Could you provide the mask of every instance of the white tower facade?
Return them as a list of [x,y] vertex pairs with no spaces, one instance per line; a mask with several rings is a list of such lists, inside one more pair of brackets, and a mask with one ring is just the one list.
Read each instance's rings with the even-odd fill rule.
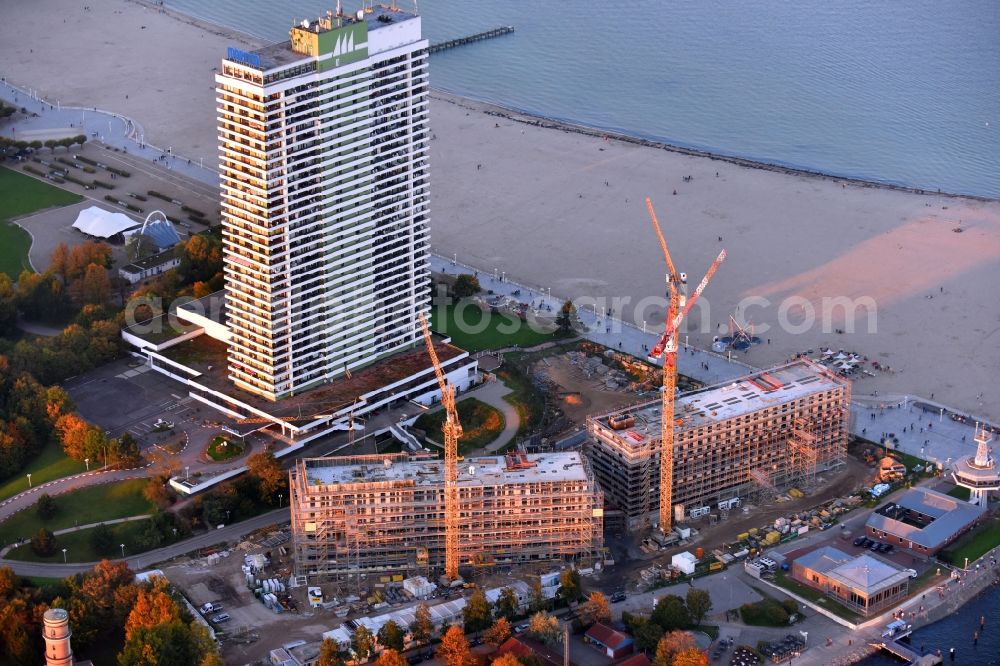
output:
[[349,16],[333,14],[292,27],[289,41],[249,53],[231,49],[216,77],[227,319],[230,335],[228,365],[230,379],[240,388],[275,400],[333,379],[421,341],[417,315],[429,309],[427,46],[418,16],[385,7]]
[[68,612],[60,608],[53,608],[46,611],[43,616],[43,636],[45,644],[45,650],[46,666],[71,666],[73,662],[71,643],[71,637],[72,633],[69,624]]
[[975,455],[956,462],[953,468],[953,477],[957,485],[967,488],[970,492],[969,502],[984,508],[988,508],[989,496],[990,492],[1000,490],[1000,469],[990,451],[989,444],[992,438],[991,432],[983,425],[976,423],[974,438],[977,444],[977,451]]

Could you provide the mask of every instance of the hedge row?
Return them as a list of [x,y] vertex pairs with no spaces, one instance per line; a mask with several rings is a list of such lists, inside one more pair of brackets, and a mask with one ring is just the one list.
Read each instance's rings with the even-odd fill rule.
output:
[[114,186],[107,182],[96,179],[94,179],[93,184],[100,187],[110,190],[114,190]]
[[129,196],[135,199],[143,202],[147,201],[147,197],[144,196],[136,193],[128,192]]
[[200,218],[204,218],[205,214],[201,211],[193,208],[186,205],[182,205],[181,210],[195,217]]
[[144,213],[143,209],[126,202],[118,199],[110,195],[107,195],[103,198],[107,201],[116,204],[134,212],[139,213]]

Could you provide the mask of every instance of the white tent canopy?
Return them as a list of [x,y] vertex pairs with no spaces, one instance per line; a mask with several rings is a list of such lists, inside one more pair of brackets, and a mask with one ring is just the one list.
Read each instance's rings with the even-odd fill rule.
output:
[[140,226],[140,223],[123,214],[108,211],[96,206],[92,206],[81,211],[73,225],[73,227],[90,236],[102,238],[110,238],[119,233]]

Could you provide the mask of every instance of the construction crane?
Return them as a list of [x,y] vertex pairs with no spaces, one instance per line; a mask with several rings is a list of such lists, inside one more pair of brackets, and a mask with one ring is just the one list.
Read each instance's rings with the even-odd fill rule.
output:
[[662,250],[667,267],[666,281],[669,303],[664,332],[650,354],[654,360],[663,355],[662,408],[661,420],[662,438],[660,456],[660,483],[659,528],[665,534],[670,531],[672,522],[673,451],[675,419],[676,370],[678,343],[678,332],[681,324],[727,255],[725,250],[721,251],[690,298],[682,304],[679,286],[683,275],[676,271],[652,204],[651,199],[647,197],[646,206]]
[[420,312],[419,319],[427,349],[433,365],[441,394],[442,403],[446,415],[443,427],[444,443],[445,509],[445,576],[451,580],[457,580],[459,576],[458,532],[459,525],[458,464],[458,441],[462,435],[462,428],[458,418],[455,401],[455,387],[447,383],[439,362],[434,346],[429,327],[424,316]]

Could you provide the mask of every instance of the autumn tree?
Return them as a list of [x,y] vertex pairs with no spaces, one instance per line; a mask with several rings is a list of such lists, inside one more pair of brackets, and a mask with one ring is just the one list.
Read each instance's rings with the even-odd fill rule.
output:
[[281,468],[273,453],[269,450],[253,454],[247,459],[247,465],[248,473],[259,480],[261,495],[267,502],[274,503],[277,493],[287,490],[287,475]]
[[10,277],[5,273],[0,272],[0,337],[8,337],[16,331],[17,327],[17,294],[12,281]]
[[691,620],[696,626],[700,625],[705,616],[712,610],[712,603],[710,595],[707,591],[692,587],[688,589],[686,596],[686,606]]
[[177,496],[169,484],[169,476],[165,475],[158,475],[149,477],[143,489],[143,496],[162,510],[167,509],[175,503]]
[[510,620],[517,616],[519,609],[519,602],[516,594],[512,588],[508,587],[503,587],[495,605],[495,613],[497,617],[501,617]]
[[95,566],[93,570],[68,580],[70,591],[66,606],[70,616],[75,646],[86,646],[94,643],[100,635],[106,634],[109,628],[116,627],[120,630],[124,625],[137,596],[138,588],[133,584],[134,574],[123,561],[111,562],[104,560]]
[[324,638],[321,644],[319,655],[314,666],[344,666],[345,660],[339,644],[331,638]]
[[480,631],[490,626],[492,615],[492,610],[491,605],[486,597],[484,589],[477,588],[468,599],[463,611],[464,628],[466,633],[471,633]]
[[541,611],[534,614],[529,620],[528,631],[531,635],[544,643],[551,645],[559,641],[561,633],[561,628],[558,619],[544,611]]
[[692,634],[686,631],[675,630],[667,633],[657,642],[655,657],[653,661],[654,666],[672,666],[675,657],[679,654],[696,647],[696,643]]
[[379,630],[377,636],[379,645],[384,649],[393,650],[400,652],[404,649],[405,636],[403,631],[395,621],[389,619]]
[[529,605],[529,609],[532,613],[540,611],[547,610],[549,606],[549,601],[545,598],[541,584],[539,580],[535,580],[532,585]]
[[559,313],[556,318],[556,322],[557,330],[562,333],[568,333],[579,325],[575,306],[571,300],[567,300],[561,307]]
[[523,662],[514,654],[509,652],[500,656],[493,660],[491,666],[524,666]]
[[561,572],[559,579],[560,585],[558,589],[559,596],[567,602],[574,602],[579,600],[582,596],[582,591],[580,575],[578,571],[572,567]]
[[594,591],[589,596],[586,602],[583,603],[579,609],[579,615],[582,622],[586,625],[590,625],[596,622],[608,622],[611,618],[611,610],[609,600],[601,592]]
[[415,642],[419,644],[424,644],[430,641],[434,629],[429,608],[426,603],[421,603],[416,606],[414,613],[414,621],[409,628],[412,637]]
[[43,557],[47,557],[55,554],[57,547],[57,542],[55,537],[52,532],[43,527],[39,529],[37,533],[31,538],[30,546],[33,552],[37,555]]
[[484,638],[486,643],[496,648],[503,644],[506,640],[510,638],[512,633],[510,624],[506,617],[499,617],[486,632]]
[[370,631],[363,625],[358,625],[352,634],[351,643],[351,647],[356,659],[360,662],[367,660],[374,651],[375,643],[375,638]]
[[100,305],[108,302],[112,294],[111,284],[107,269],[92,263],[87,266],[83,276],[80,281],[79,292],[81,302]]
[[407,666],[407,662],[397,650],[393,649],[385,649],[379,656],[374,663],[375,666]]
[[451,625],[444,634],[435,656],[444,661],[445,666],[475,666],[476,661],[472,653],[468,642],[461,628],[457,625]]
[[673,661],[673,666],[709,666],[709,660],[706,653],[696,648],[692,648],[677,655]]
[[118,666],[177,666],[199,663],[215,651],[215,646],[204,626],[194,622],[187,624],[180,620],[176,620],[149,627],[140,627],[136,629],[118,657]]
[[477,277],[471,274],[460,274],[457,277],[452,288],[452,293],[455,299],[459,300],[473,296],[481,291],[481,287]]
[[181,620],[180,607],[167,592],[168,584],[165,578],[156,575],[149,585],[144,585],[140,589],[133,607],[127,619],[125,626],[125,633],[126,641],[130,640],[140,628],[148,628]]

